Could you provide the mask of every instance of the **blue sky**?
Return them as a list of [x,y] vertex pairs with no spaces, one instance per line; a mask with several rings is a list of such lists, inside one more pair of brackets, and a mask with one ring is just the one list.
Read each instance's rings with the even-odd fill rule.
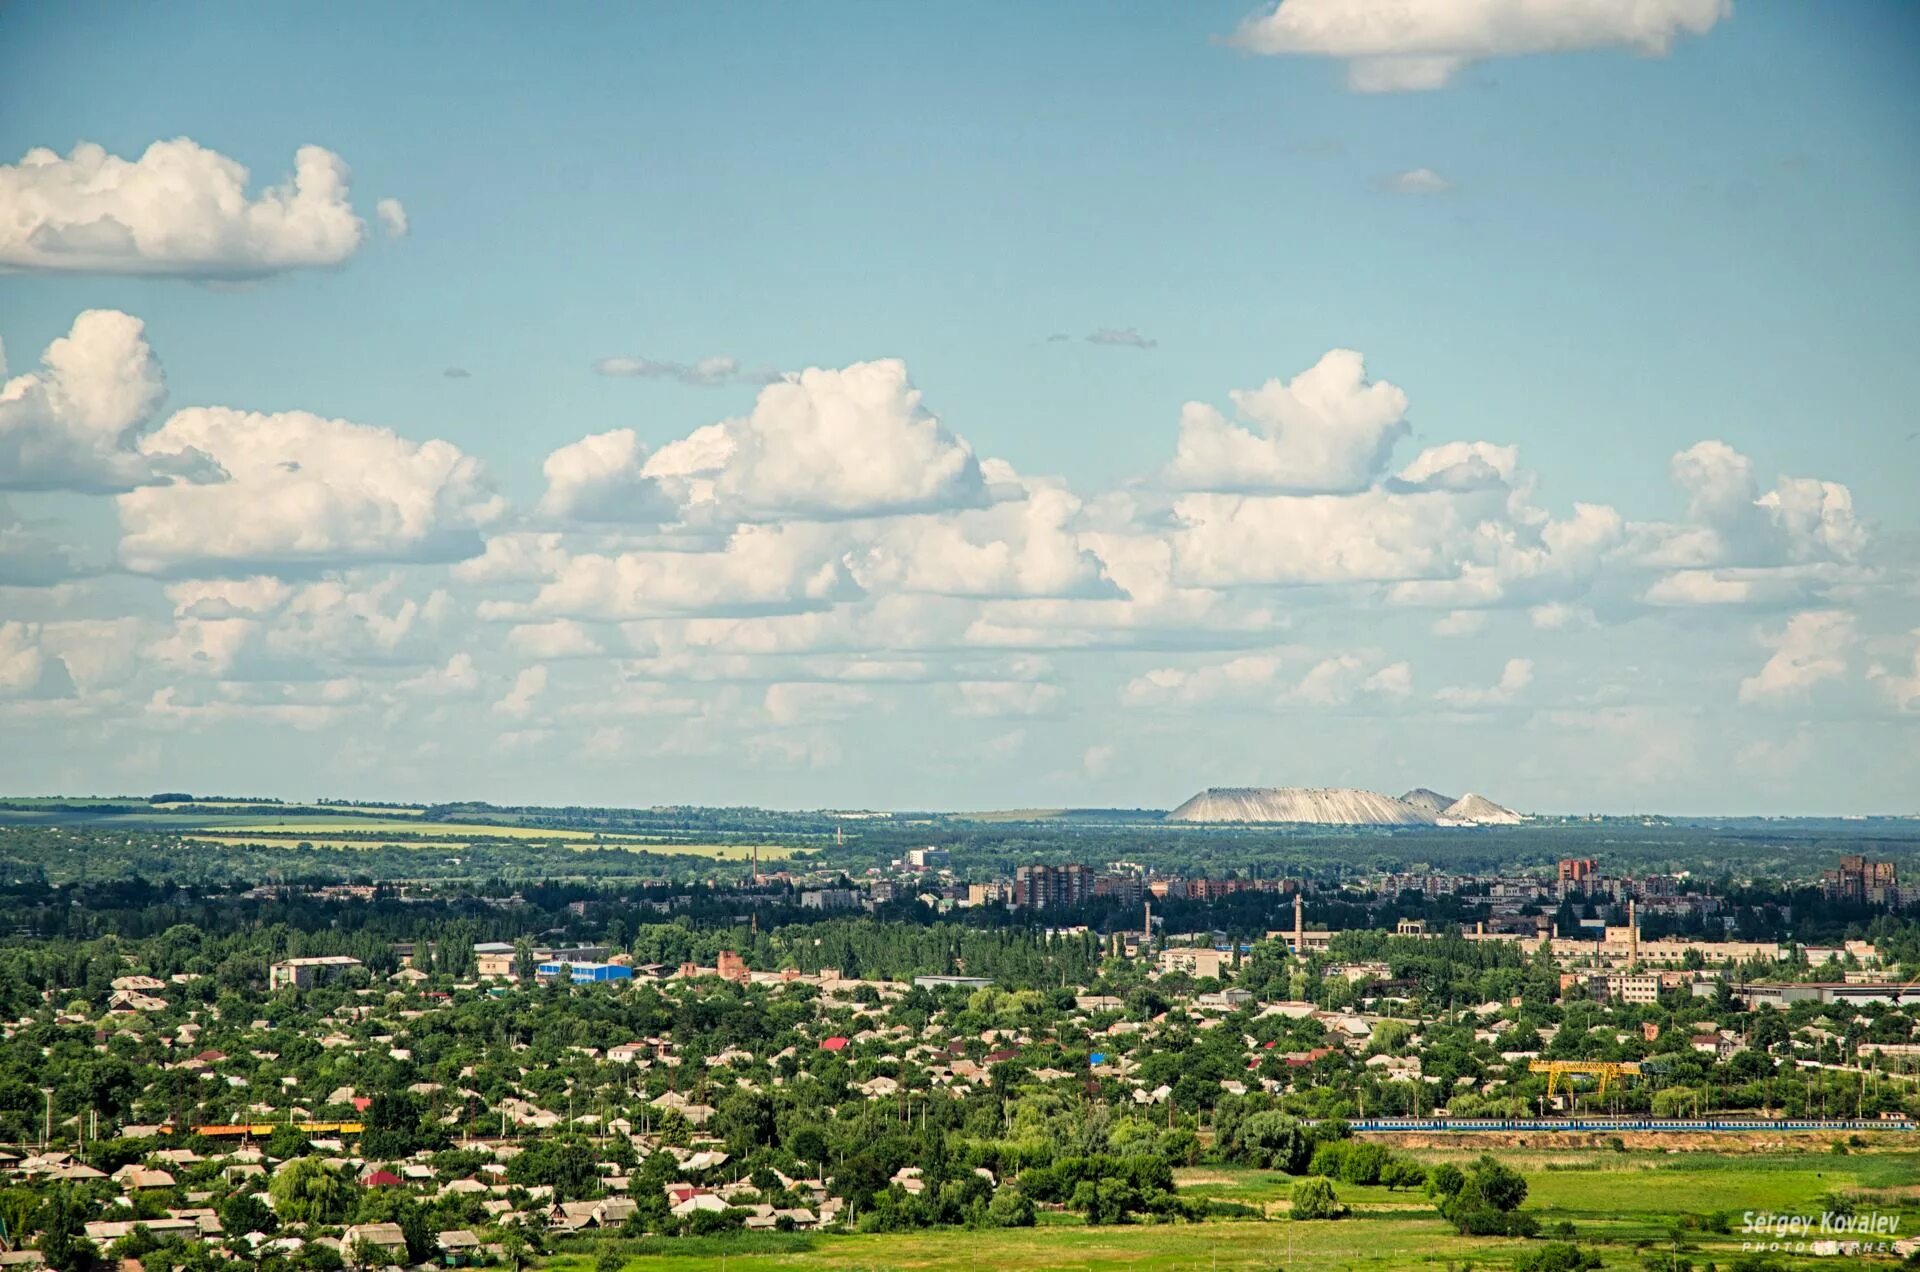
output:
[[[942,806],[1172,803],[1206,782],[1469,786],[1523,807],[1908,812],[1920,748],[1915,629],[1916,319],[1920,19],[1907,4],[1766,7],[1680,0],[1653,56],[1601,16],[1545,51],[1478,0],[1435,0],[1471,33],[1446,84],[1423,91],[1356,92],[1340,54],[1252,52],[1242,23],[1286,24],[1296,44],[1366,0],[1280,6],[781,6],[594,12],[517,6],[15,7],[0,17],[0,164],[90,141],[127,162],[176,137],[247,167],[253,195],[288,178],[299,146],[322,146],[352,170],[338,201],[365,224],[347,247],[237,245],[185,258],[144,238],[126,260],[0,254],[0,337],[17,378],[90,309],[135,317],[167,392],[118,442],[124,451],[194,439],[223,479],[149,471],[121,494],[29,472],[30,451],[0,449],[17,586],[0,587],[4,705],[37,739],[5,766],[20,789],[187,786],[286,793]],[[1169,474],[1184,407],[1301,374],[1340,348],[1405,395],[1384,456],[1354,481],[1300,475],[1292,423],[1239,419],[1248,437],[1280,438],[1272,471]],[[291,411],[391,432],[365,463],[405,469],[418,445],[438,438],[483,473],[368,496],[352,439],[283,427]],[[1393,493],[1421,453],[1457,441],[1518,448],[1492,493]],[[900,423],[918,409],[973,458],[1018,470],[882,496],[877,483],[959,451],[917,450]],[[711,490],[642,470],[648,453],[726,419],[736,458]],[[756,408],[762,372],[832,371],[897,358],[919,393],[833,378]],[[622,429],[637,446],[559,494],[542,467],[563,446]],[[15,225],[102,215],[87,195],[16,186]],[[607,357],[681,364],[735,358],[719,385],[595,371]],[[177,228],[184,175],[124,205]],[[729,592],[725,542],[786,528],[776,570],[753,537]],[[614,604],[584,558],[624,563],[636,594]],[[73,428],[19,394],[14,430]],[[547,555],[513,575],[476,566],[533,543]],[[216,437],[176,411],[248,412]],[[852,431],[805,432],[851,394]],[[1673,456],[1709,440],[1720,450],[1676,481]],[[405,206],[405,235],[383,232],[378,199]],[[248,486],[248,456],[296,487]],[[833,511],[790,488],[825,475]]]

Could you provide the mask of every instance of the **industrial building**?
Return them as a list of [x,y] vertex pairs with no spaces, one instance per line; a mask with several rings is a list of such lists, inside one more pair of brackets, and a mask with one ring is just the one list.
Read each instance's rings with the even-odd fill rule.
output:
[[572,984],[583,984],[628,980],[632,978],[632,968],[626,965],[598,962],[544,962],[537,965],[536,976],[542,981],[550,981],[560,978],[563,968],[568,969]]
[[972,989],[991,988],[994,983],[991,979],[956,975],[924,975],[913,978],[913,986],[933,989],[956,988]]
[[[1801,982],[1740,984],[1732,987],[1732,995],[1749,1011],[1764,1006],[1784,1009],[1801,1002],[1844,1003],[1855,1006],[1874,1004],[1908,1005],[1920,1002],[1920,986],[1889,983]],[[1693,991],[1696,996],[1709,996],[1716,991],[1714,981],[1695,982]]]

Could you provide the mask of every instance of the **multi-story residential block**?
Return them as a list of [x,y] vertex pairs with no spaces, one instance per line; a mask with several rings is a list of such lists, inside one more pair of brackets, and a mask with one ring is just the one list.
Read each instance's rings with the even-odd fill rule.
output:
[[1870,860],[1861,855],[1842,856],[1838,868],[1823,873],[1822,884],[1826,895],[1837,900],[1881,904],[1898,904],[1900,899],[1896,864],[1889,860]]
[[1031,865],[1017,867],[1010,903],[1014,908],[1033,909],[1056,908],[1081,904],[1092,896],[1093,872],[1083,864],[1068,864],[1059,866]]
[[1183,973],[1198,978],[1224,978],[1232,975],[1232,951],[1203,946],[1171,946],[1159,952],[1158,966],[1161,973]]
[[293,958],[273,963],[269,970],[269,987],[273,990],[285,988],[306,989],[325,982],[349,969],[363,966],[361,960],[349,956],[336,955]]

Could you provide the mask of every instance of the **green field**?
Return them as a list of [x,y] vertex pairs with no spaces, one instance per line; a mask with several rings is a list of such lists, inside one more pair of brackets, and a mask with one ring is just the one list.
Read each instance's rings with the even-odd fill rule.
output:
[[434,851],[458,850],[482,843],[520,843],[563,846],[577,849],[614,848],[665,856],[696,857],[722,861],[783,860],[798,850],[792,846],[743,841],[713,842],[706,832],[642,832],[604,831],[573,826],[524,825],[510,820],[495,821],[427,819],[424,807],[364,808],[348,805],[258,804],[239,801],[199,801],[155,805],[143,800],[119,798],[71,802],[41,798],[10,801],[12,807],[0,808],[0,827],[47,828],[73,825],[180,834],[187,842],[229,847],[290,848],[300,845],[336,850],[367,849],[389,846]]
[[0,828],[73,825],[131,828],[146,830],[187,830],[286,823],[322,823],[346,830],[398,825],[416,827],[423,824],[424,807],[375,808],[350,805],[269,804],[230,801],[202,801],[153,804],[145,800],[61,800],[38,798],[5,800],[6,807],[0,807]]
[[[727,1243],[690,1242],[686,1252],[632,1257],[622,1272],[715,1272],[723,1267],[741,1272],[770,1272],[775,1269],[831,1269],[835,1272],[881,1272],[886,1269],[962,1272],[1055,1269],[1221,1272],[1298,1272],[1303,1269],[1391,1269],[1474,1259],[1477,1264],[1499,1244],[1439,1234],[1437,1225],[1389,1218],[1306,1223],[1241,1221],[1169,1226],[1087,1227],[1046,1225],[1030,1229],[977,1232],[950,1230],[908,1234],[826,1237],[794,1240],[786,1252],[730,1252]],[[590,1260],[562,1256],[549,1264],[558,1272],[590,1272]]]
[[[477,840],[500,838],[532,842],[561,843],[580,848],[609,847],[668,856],[699,856],[723,860],[748,860],[756,851],[761,860],[773,861],[790,856],[793,850],[787,846],[698,843],[653,840],[635,836],[601,835],[597,839],[593,832],[455,823],[375,823],[343,819],[333,822],[303,821],[263,824],[252,830],[189,831],[187,841],[222,845],[291,848],[302,843],[325,848],[371,848],[391,844],[398,847],[426,849],[460,849]],[[356,837],[341,837],[357,831]]]
[[[1322,1272],[1416,1268],[1508,1268],[1516,1255],[1540,1242],[1457,1236],[1420,1193],[1339,1185],[1340,1198],[1354,1213],[1338,1221],[1294,1222],[1283,1217],[1293,1178],[1272,1172],[1202,1166],[1180,1172],[1181,1192],[1262,1207],[1271,1218],[1167,1226],[1083,1227],[1069,1220],[1026,1230],[929,1232],[883,1235],[755,1237],[633,1247],[623,1272],[690,1272],[723,1267],[749,1272],[813,1268],[853,1272],[895,1268],[945,1272],[1059,1269],[1220,1270],[1224,1272]],[[1519,1150],[1498,1154],[1529,1179],[1527,1209],[1546,1226],[1570,1221],[1580,1242],[1601,1254],[1608,1269],[1642,1269],[1641,1254],[1671,1249],[1681,1217],[1722,1214],[1732,1221],[1730,1234],[1690,1228],[1678,1233],[1696,1269],[1714,1261],[1724,1271],[1742,1254],[1739,1227],[1745,1210],[1820,1214],[1839,1196],[1860,1209],[1899,1216],[1898,1237],[1920,1233],[1920,1151],[1868,1151],[1832,1157],[1821,1142],[1802,1152],[1751,1154]],[[1775,1255],[1785,1269],[1860,1267],[1847,1259],[1808,1255]],[[588,1258],[566,1254],[550,1262],[560,1272],[588,1272]],[[1427,1162],[1467,1160],[1467,1153],[1417,1151]]]
[[209,820],[194,829],[248,829],[284,835],[314,835],[337,834],[467,835],[512,839],[531,839],[549,841],[594,839],[593,832],[572,829],[415,820],[360,817],[297,816],[293,817],[239,815]]
[[288,813],[319,816],[339,816],[346,813],[358,814],[363,817],[420,817],[426,811],[424,807],[382,807],[335,804],[299,804],[295,803],[264,805],[240,801],[196,800],[189,802],[168,802],[148,806],[169,811],[208,809],[239,813],[267,811],[276,814]]

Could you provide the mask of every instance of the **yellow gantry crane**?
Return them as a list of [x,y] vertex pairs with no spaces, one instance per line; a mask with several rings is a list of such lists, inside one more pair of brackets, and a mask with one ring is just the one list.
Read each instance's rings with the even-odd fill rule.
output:
[[1536,1059],[1529,1062],[1529,1072],[1548,1074],[1547,1094],[1550,1098],[1554,1096],[1561,1079],[1576,1076],[1592,1076],[1598,1078],[1598,1092],[1603,1099],[1612,1081],[1623,1076],[1640,1074],[1640,1065],[1633,1062],[1544,1060]]
[[310,1121],[291,1122],[263,1122],[228,1124],[203,1124],[190,1127],[193,1134],[210,1137],[235,1136],[264,1137],[283,1127],[309,1133],[329,1133],[356,1134],[364,1131],[364,1123],[337,1121],[328,1122]]

